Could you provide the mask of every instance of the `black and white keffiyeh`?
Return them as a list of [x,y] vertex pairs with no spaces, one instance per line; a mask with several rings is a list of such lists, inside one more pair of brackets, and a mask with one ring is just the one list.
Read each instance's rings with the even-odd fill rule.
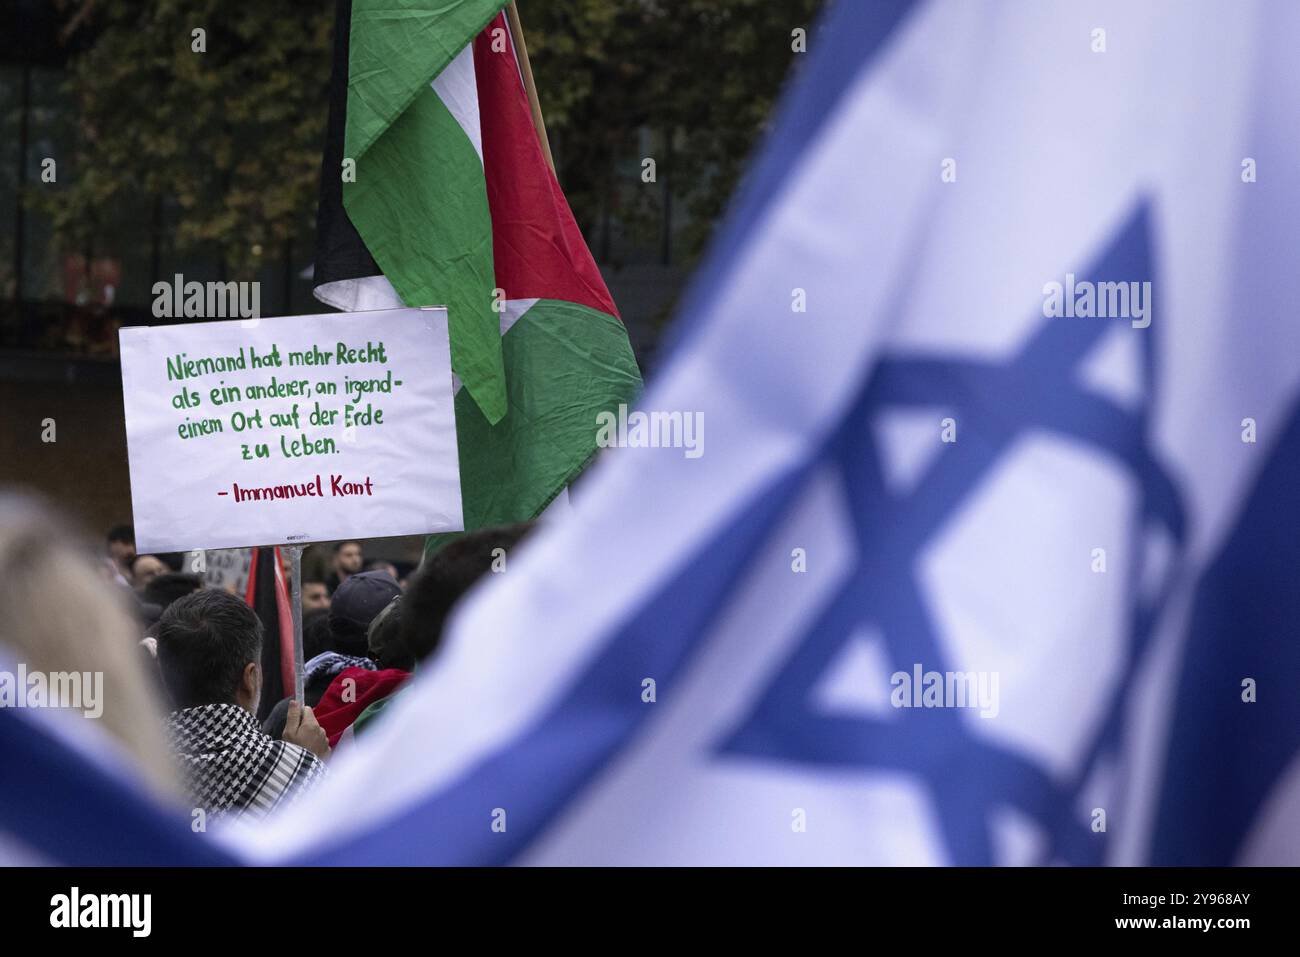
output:
[[325,693],[335,676],[348,668],[357,667],[372,671],[377,669],[376,662],[364,657],[351,656],[332,651],[328,651],[317,655],[305,663],[304,670],[304,683],[306,703],[314,707]]
[[352,667],[360,667],[369,670],[377,670],[376,662],[364,657],[346,655],[328,650],[315,656],[304,664],[304,682],[309,685],[318,678],[332,678],[345,669]]
[[325,764],[309,751],[297,745],[272,739],[262,731],[253,715],[236,704],[215,704],[175,711],[168,717],[167,730],[172,748],[185,767],[187,789],[194,806],[204,808],[208,815],[261,818],[282,805],[291,804],[302,791],[319,780],[325,772]]

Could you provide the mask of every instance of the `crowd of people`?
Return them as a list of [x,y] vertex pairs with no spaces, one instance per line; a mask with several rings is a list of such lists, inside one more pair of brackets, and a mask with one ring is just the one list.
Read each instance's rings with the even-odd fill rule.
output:
[[[196,568],[190,567],[201,553],[175,553],[153,554],[137,552],[132,526],[123,524],[115,526],[108,532],[106,567],[112,580],[119,585],[131,589],[138,599],[140,614],[148,625],[156,622],[162,611],[175,599],[203,587],[203,577]],[[362,543],[355,541],[336,542],[324,572],[316,572],[305,566],[302,584],[302,603],[304,611],[329,609],[333,595],[348,577],[363,571],[384,571],[401,586],[405,587],[406,575],[395,563],[379,558],[365,560]]]
[[104,724],[143,768],[145,780],[165,797],[177,798],[209,820],[239,816],[261,817],[292,802],[326,775],[330,757],[340,748],[356,747],[406,690],[414,674],[434,660],[452,608],[481,577],[504,567],[503,558],[531,529],[523,524],[470,532],[431,552],[409,578],[389,561],[366,562],[359,541],[335,543],[325,572],[302,583],[305,700],[265,700],[264,622],[235,589],[206,585],[202,576],[183,567],[188,556],[137,554],[130,526],[117,526],[107,534],[106,554],[97,560],[38,501],[0,495],[0,564],[62,576],[64,592],[81,598],[70,608],[56,609],[48,580],[37,585],[12,574],[0,582],[0,606],[28,608],[31,619],[11,619],[12,630],[0,639],[32,669],[106,672]]

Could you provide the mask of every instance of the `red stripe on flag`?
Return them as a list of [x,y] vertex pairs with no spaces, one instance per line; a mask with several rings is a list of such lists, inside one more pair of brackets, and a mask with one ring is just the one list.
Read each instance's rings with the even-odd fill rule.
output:
[[[497,287],[504,290],[508,299],[558,299],[580,304],[617,317],[619,313],[578,227],[557,180],[547,164],[538,139],[503,12],[475,39],[473,51],[479,101],[480,123],[487,192],[492,220],[494,264]],[[494,38],[505,52],[493,52]]]
[[251,608],[255,607],[254,602],[256,591],[256,579],[258,563],[259,549],[253,548],[251,551],[250,562],[244,599],[246,604]]

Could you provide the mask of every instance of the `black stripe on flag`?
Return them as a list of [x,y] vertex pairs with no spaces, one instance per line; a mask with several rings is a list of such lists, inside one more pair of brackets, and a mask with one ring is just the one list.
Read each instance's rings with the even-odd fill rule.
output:
[[380,271],[344,210],[342,199],[342,169],[347,99],[351,0],[338,0],[336,7],[335,36],[326,145],[323,158],[317,219],[314,273],[313,285],[317,287],[332,282],[381,275]]

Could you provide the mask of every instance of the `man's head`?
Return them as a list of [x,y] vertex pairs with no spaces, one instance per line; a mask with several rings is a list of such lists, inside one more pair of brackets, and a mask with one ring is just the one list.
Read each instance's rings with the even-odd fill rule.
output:
[[236,704],[255,714],[261,689],[261,671],[262,625],[256,614],[239,598],[222,590],[210,589],[195,592],[173,602],[164,612],[158,623],[157,656],[163,682],[176,708],[183,709],[212,704]]
[[333,567],[340,580],[361,571],[363,563],[362,545],[356,541],[343,541],[334,544]]
[[502,558],[533,528],[530,522],[475,531],[455,540],[427,559],[424,566],[408,587],[404,597],[401,624],[401,640],[416,661],[423,661],[430,657],[440,644],[445,623],[453,606],[471,587],[496,564],[503,569]]
[[400,582],[399,572],[396,566],[387,560],[381,559],[369,559],[364,562],[364,571],[385,571],[396,581]]
[[146,554],[144,555],[136,555],[131,564],[131,582],[138,588],[143,588],[156,578],[171,571],[164,562],[155,555]]
[[414,670],[415,661],[401,639],[402,598],[398,595],[372,621],[367,634],[368,656],[382,669],[399,669],[405,671]]
[[325,582],[318,580],[303,580],[301,588],[302,609],[306,612],[312,610],[326,610],[330,607],[331,601]]
[[161,608],[166,608],[175,601],[203,588],[203,582],[197,575],[176,573],[168,571],[153,578],[142,590],[141,597],[145,602],[157,605]]
[[362,656],[367,654],[367,632],[372,621],[400,592],[399,586],[387,572],[372,571],[354,574],[341,584],[332,598],[330,610],[330,628],[335,650],[344,654]]
[[131,565],[136,553],[134,532],[132,526],[124,524],[119,524],[110,529],[107,536],[107,547],[108,553],[117,566],[123,576],[129,578]]
[[303,651],[304,661],[308,661],[320,654],[332,650],[333,645],[330,630],[328,610],[324,609],[304,610],[303,615]]

